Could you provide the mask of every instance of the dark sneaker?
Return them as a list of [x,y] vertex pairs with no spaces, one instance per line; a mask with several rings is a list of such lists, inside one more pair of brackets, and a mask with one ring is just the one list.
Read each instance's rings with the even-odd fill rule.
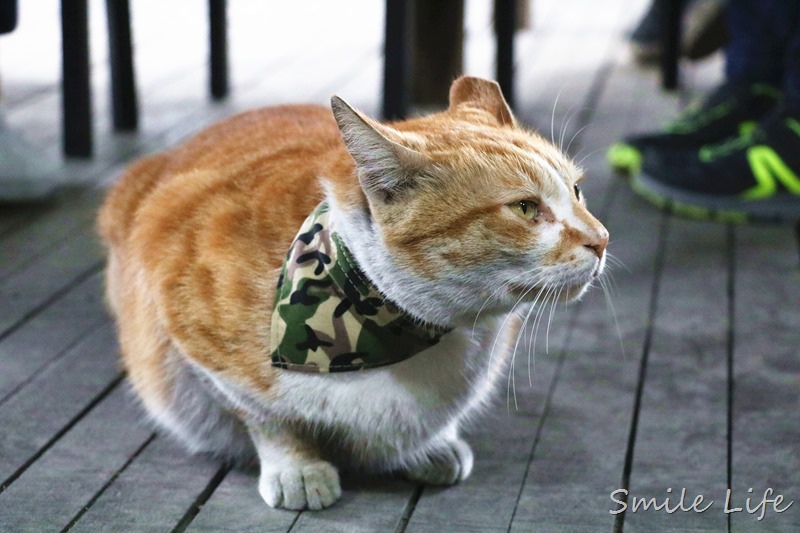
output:
[[642,172],[631,180],[631,185],[635,191],[653,203],[680,215],[696,218],[735,222],[765,221],[774,222],[793,221],[800,218],[800,116],[789,115],[784,111],[776,111],[750,133],[695,150],[649,150],[643,162]]
[[701,104],[687,108],[681,116],[660,132],[630,136],[610,147],[607,153],[608,160],[613,170],[624,176],[631,176],[639,172],[645,151],[652,149],[662,150],[697,149],[706,144],[715,143],[751,130],[758,122],[779,105],[782,99],[782,93],[772,86],[760,83],[747,85],[724,84],[707,97]]

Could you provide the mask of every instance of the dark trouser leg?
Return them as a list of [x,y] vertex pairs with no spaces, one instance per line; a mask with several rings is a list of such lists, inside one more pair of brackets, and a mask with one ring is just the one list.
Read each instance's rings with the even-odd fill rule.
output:
[[785,52],[784,61],[784,69],[785,73],[783,83],[786,105],[789,111],[796,116],[800,116],[800,14],[795,17],[794,31]]
[[764,82],[780,86],[784,77],[785,56],[790,42],[797,31],[800,5],[796,0],[729,0],[728,17],[730,33],[730,41],[726,49],[726,74],[728,81],[749,83]]

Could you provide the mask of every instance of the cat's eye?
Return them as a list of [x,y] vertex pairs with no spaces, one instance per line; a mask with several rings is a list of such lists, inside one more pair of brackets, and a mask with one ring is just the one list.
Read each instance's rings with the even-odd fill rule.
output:
[[580,200],[581,196],[581,190],[577,183],[575,184],[574,185],[574,192],[577,199]]
[[538,214],[538,210],[537,205],[535,202],[528,200],[523,200],[509,204],[509,208],[517,214],[527,220],[531,220],[535,219]]

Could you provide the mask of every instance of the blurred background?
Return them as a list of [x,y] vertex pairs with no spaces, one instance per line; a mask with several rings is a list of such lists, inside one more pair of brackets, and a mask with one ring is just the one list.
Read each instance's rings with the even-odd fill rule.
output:
[[[93,145],[95,160],[118,160],[172,143],[209,122],[247,108],[291,102],[326,102],[335,92],[372,116],[381,116],[384,75],[385,2],[375,0],[280,2],[276,1],[236,0],[227,2],[228,60],[230,77],[230,97],[211,105],[208,94],[208,3],[195,0],[136,0],[130,7],[134,65],[140,118],[138,134],[111,134],[108,30],[105,1],[88,1]],[[626,37],[648,6],[647,0],[591,2],[576,0],[534,0],[519,2],[514,61],[515,113],[527,124],[549,130],[551,120],[557,130],[568,111],[580,116],[569,122],[570,134],[591,122],[590,112],[579,100],[593,85],[595,100],[612,65],[630,53]],[[61,28],[60,3],[56,0],[20,1],[17,30],[0,37],[0,81],[7,124],[19,131],[49,159],[61,160]],[[463,73],[495,79],[495,33],[493,29],[493,1],[469,0],[463,3]],[[683,66],[684,94],[706,90],[718,81],[721,70],[719,53],[708,60]],[[432,110],[433,97],[412,99],[410,113]],[[72,180],[90,179],[85,175],[88,163],[65,166]],[[432,68],[419,66],[408,74],[415,78],[411,95]],[[420,40],[424,43],[438,43],[427,34],[439,28],[428,26]],[[414,51],[417,65],[435,50]],[[657,79],[656,69],[642,74]],[[671,103],[664,119],[671,117],[674,107]],[[442,88],[439,100],[446,98],[446,83]]]

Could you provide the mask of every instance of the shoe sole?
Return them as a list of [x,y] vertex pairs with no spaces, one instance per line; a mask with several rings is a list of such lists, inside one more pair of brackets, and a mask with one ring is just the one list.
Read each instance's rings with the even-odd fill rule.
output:
[[639,173],[631,179],[631,187],[637,194],[658,207],[680,216],[695,219],[734,223],[764,222],[769,223],[793,223],[800,220],[800,196],[783,196],[754,201],[747,201],[734,196],[716,196],[677,190],[666,186],[644,173]]

